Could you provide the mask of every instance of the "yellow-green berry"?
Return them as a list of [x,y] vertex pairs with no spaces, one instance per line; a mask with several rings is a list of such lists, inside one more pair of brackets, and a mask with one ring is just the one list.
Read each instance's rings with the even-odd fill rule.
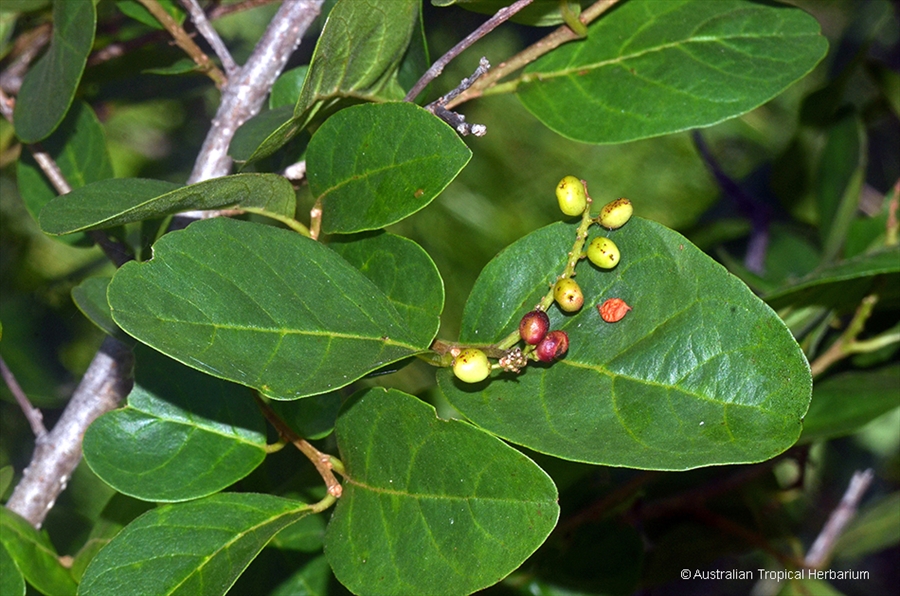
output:
[[563,312],[577,312],[583,306],[584,298],[582,291],[576,281],[570,278],[562,278],[557,281],[554,287],[554,298]]
[[468,348],[462,350],[455,359],[452,367],[454,375],[463,382],[468,383],[477,383],[483,380],[489,376],[491,368],[490,362],[484,352],[475,348]]
[[589,260],[598,267],[606,269],[612,269],[618,264],[620,257],[619,250],[610,238],[602,237],[598,237],[593,239],[587,249],[587,255]]
[[614,200],[603,207],[598,217],[599,223],[606,228],[611,230],[620,228],[630,219],[633,213],[633,207],[631,202],[625,197]]
[[556,187],[556,194],[561,211],[568,216],[574,216],[582,214],[587,205],[587,201],[584,187],[581,181],[574,176],[569,175],[563,178]]

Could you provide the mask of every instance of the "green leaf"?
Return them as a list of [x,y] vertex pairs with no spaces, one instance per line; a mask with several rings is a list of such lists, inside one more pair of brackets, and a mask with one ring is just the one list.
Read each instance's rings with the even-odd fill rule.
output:
[[317,43],[300,95],[294,107],[293,117],[264,140],[247,160],[253,161],[270,155],[315,120],[321,120],[342,107],[366,101],[386,101],[403,99],[404,93],[396,79],[398,69],[409,44],[418,15],[420,0],[339,0],[332,9]]
[[229,153],[236,162],[248,162],[258,152],[260,157],[271,154],[291,140],[300,130],[292,115],[293,111],[293,104],[263,111],[247,121],[237,130],[229,146]]
[[53,32],[48,50],[26,74],[16,101],[13,118],[17,136],[25,143],[32,143],[43,140],[53,132],[63,120],[72,102],[93,44],[96,21],[96,10],[93,2],[72,2],[68,0],[55,0],[53,7]]
[[305,399],[292,401],[271,401],[269,405],[289,427],[301,437],[312,440],[321,439],[331,434],[339,410],[341,406],[341,395],[337,392],[330,392],[324,394],[312,396]]
[[306,504],[269,495],[248,493],[222,493],[191,502],[164,506],[146,513],[130,524],[99,552],[85,571],[79,590],[81,596],[129,594],[157,594],[199,596],[224,594],[265,545],[278,531],[308,514],[311,510]]
[[[313,552],[320,551],[323,547],[325,528],[325,521],[322,515],[309,515],[282,530],[273,539],[269,546],[284,550],[294,550],[304,552]],[[301,400],[293,403],[303,403],[310,400]]]
[[471,152],[455,132],[446,124],[422,108],[409,103],[367,104],[344,109],[327,120],[312,137],[307,152],[308,179],[312,193],[323,204],[322,229],[327,233],[350,233],[381,228],[397,222],[425,207],[453,180],[471,158]]
[[385,294],[420,344],[427,345],[434,339],[440,325],[440,317],[444,302],[444,290],[443,281],[437,268],[428,253],[412,240],[387,233],[380,233],[361,237],[345,238],[330,244],[331,248],[373,282]]
[[780,308],[789,304],[801,302],[822,294],[823,286],[836,286],[839,290],[840,285],[883,274],[893,274],[900,273],[900,246],[886,247],[879,251],[844,260],[816,271],[792,284],[764,296],[765,300],[774,308]]
[[269,596],[327,596],[329,592],[328,585],[332,575],[330,566],[325,556],[320,556],[307,562],[274,590]]
[[219,218],[194,223],[185,230],[165,235],[154,247],[154,259],[145,263],[129,262],[117,271],[107,293],[114,320],[122,329],[139,340],[184,363],[212,375],[251,386],[276,399],[294,399],[338,389],[376,369],[424,350],[429,344],[417,341],[380,289],[330,249],[299,234],[259,224]]
[[144,500],[162,502],[180,501],[206,496],[224,489],[253,471],[264,460],[266,441],[265,422],[247,389],[197,372],[145,347],[138,347],[136,351],[135,386],[129,395],[127,407],[104,414],[90,426],[84,437],[84,456],[91,469],[105,482],[120,492]]
[[46,594],[62,595],[75,594],[76,586],[70,572],[61,565],[56,552],[46,535],[33,528],[25,519],[4,507],[0,507],[0,541],[3,547],[26,580],[40,592]]
[[852,371],[827,378],[815,384],[810,408],[804,420],[804,426],[800,441],[804,443],[851,434],[872,420],[900,405],[900,396],[896,390],[900,385],[900,365],[895,364],[871,371]]
[[[55,162],[71,187],[76,189],[96,181],[112,178],[114,174],[103,128],[91,108],[82,101],[75,103],[63,121],[53,134],[42,142],[42,147]],[[59,195],[27,150],[18,161],[16,173],[18,188],[26,207],[37,222],[41,208]]]
[[192,60],[187,58],[183,58],[165,67],[151,68],[141,71],[146,74],[164,75],[166,76],[192,74],[202,72],[201,68],[197,63]]
[[854,214],[858,208],[861,189],[865,177],[867,158],[865,133],[861,120],[853,113],[849,113],[831,127],[820,161],[815,193],[819,211],[819,229],[823,248],[824,260],[829,261],[837,255],[844,242]]
[[[510,20],[525,25],[543,27],[559,25],[563,22],[560,10],[560,0],[536,0],[513,16]],[[510,0],[431,0],[433,5],[441,7],[455,5],[477,13],[493,15],[500,9],[512,4]],[[572,3],[585,7],[591,4],[591,0],[566,0]]]
[[548,476],[530,460],[489,434],[460,421],[438,420],[434,408],[403,392],[373,388],[357,394],[344,407],[336,425],[336,437],[346,471],[344,489],[326,533],[325,551],[337,578],[353,592],[373,594],[467,594],[493,584],[518,567],[545,539],[558,519],[557,490]]
[[528,66],[516,90],[525,107],[551,129],[568,138],[591,143],[620,143],[714,124],[757,108],[809,72],[826,53],[827,43],[813,17],[794,7],[734,0],[628,0],[590,26],[587,39],[564,44]]
[[273,86],[269,96],[269,106],[270,110],[286,106],[290,106],[292,111],[298,100],[308,69],[308,65],[304,65],[289,70],[283,73],[276,81]]
[[110,311],[106,295],[107,289],[112,277],[89,277],[72,289],[72,299],[79,310],[94,324],[110,336],[120,334],[120,330],[113,320]]
[[24,596],[26,592],[26,587],[24,577],[13,559],[4,546],[0,544],[0,593],[10,596]]
[[[550,365],[531,364],[520,374],[496,374],[480,385],[458,383],[448,369],[439,372],[439,384],[447,399],[472,422],[506,439],[543,453],[575,461],[646,469],[679,470],[708,465],[763,461],[785,450],[796,441],[810,400],[811,382],[808,364],[791,334],[779,318],[742,283],[676,232],[636,216],[622,230],[602,233],[614,239],[622,254],[617,268],[603,271],[583,260],[575,271],[585,297],[585,307],[575,315],[564,315],[555,307],[550,308],[551,328],[568,332],[570,349],[563,359]],[[505,249],[482,271],[465,306],[460,337],[463,343],[490,345],[516,330],[521,316],[539,302],[564,266],[575,238],[576,225],[557,223],[531,233]],[[614,325],[602,321],[594,305],[619,297],[634,309]]]
[[187,210],[235,207],[293,218],[295,211],[295,193],[289,181],[277,174],[238,174],[214,179],[183,187],[165,181],[142,179],[118,179],[106,180],[85,186],[66,195],[58,197],[46,205],[40,216],[41,229],[50,234],[63,234],[86,230],[107,228],[131,222],[161,217]]
[[[6,502],[6,494],[12,483],[14,476],[14,468],[10,465],[5,465],[0,468],[0,501]],[[2,325],[0,325],[0,330],[2,330]]]
[[900,543],[900,492],[893,492],[876,503],[866,506],[839,537],[835,547],[835,555],[842,559],[848,559],[859,558],[868,554],[877,553],[885,549]]

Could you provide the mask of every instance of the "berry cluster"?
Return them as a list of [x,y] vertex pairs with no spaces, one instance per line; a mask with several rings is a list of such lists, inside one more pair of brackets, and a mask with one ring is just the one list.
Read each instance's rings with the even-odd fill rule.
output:
[[[621,198],[606,204],[595,218],[590,217],[591,200],[587,192],[585,182],[573,176],[566,176],[557,185],[556,194],[560,209],[567,216],[582,216],[582,222],[578,229],[575,243],[565,270],[557,279],[547,296],[534,309],[523,316],[516,332],[487,350],[499,359],[497,364],[492,364],[484,350],[476,348],[453,348],[450,352],[453,357],[452,369],[456,377],[465,383],[477,383],[487,378],[494,367],[517,373],[531,360],[549,363],[561,358],[568,351],[569,339],[564,330],[550,330],[550,320],[546,310],[555,302],[560,310],[566,313],[577,313],[584,305],[584,294],[574,278],[576,262],[585,257],[600,269],[612,269],[619,264],[620,250],[610,238],[602,236],[595,237],[589,244],[586,251],[582,250],[588,235],[588,228],[595,223],[609,230],[615,230],[626,224],[633,214],[633,206],[627,198]],[[597,306],[601,319],[612,324],[622,319],[631,307],[619,298],[612,298]],[[526,344],[524,348],[514,347],[520,340]]]

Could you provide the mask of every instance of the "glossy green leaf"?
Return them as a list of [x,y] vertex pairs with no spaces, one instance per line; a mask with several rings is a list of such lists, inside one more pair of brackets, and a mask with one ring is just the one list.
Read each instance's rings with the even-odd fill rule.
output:
[[[96,181],[112,178],[114,174],[104,132],[95,114],[87,104],[80,102],[75,103],[61,124],[53,134],[42,142],[42,147],[56,163],[69,185],[75,189]],[[18,161],[16,175],[19,192],[29,212],[37,221],[41,209],[59,195],[27,150]]]
[[164,506],[144,514],[125,528],[96,556],[86,570],[78,592],[82,596],[94,596],[130,594],[157,594],[193,596],[223,595],[274,534],[309,513],[309,505],[269,495],[246,493],[222,493],[190,502]]
[[327,120],[312,137],[307,151],[307,170],[311,192],[322,204],[322,229],[327,233],[349,233],[382,228],[409,216],[429,204],[456,176],[471,158],[471,152],[455,132],[445,123],[423,109],[410,103],[389,103],[385,104],[366,104],[344,109]]
[[[439,384],[447,399],[472,422],[510,441],[561,458],[592,463],[648,469],[678,470],[708,465],[763,461],[785,450],[796,441],[810,400],[811,380],[807,361],[783,322],[743,284],[679,234],[653,222],[635,217],[623,228],[610,234],[622,253],[618,267],[602,271],[585,260],[575,268],[586,306],[577,314],[563,316],[555,306],[550,309],[551,328],[567,331],[570,344],[565,358],[550,365],[531,364],[520,374],[496,374],[477,386],[458,383],[447,369],[439,372]],[[460,341],[468,343],[492,344],[516,330],[522,315],[536,305],[564,266],[575,237],[575,225],[557,223],[531,233],[507,248],[484,268],[465,306]],[[621,298],[634,309],[613,325],[602,321],[595,306],[610,298]]]
[[803,431],[800,441],[804,443],[851,434],[872,420],[885,413],[900,406],[900,365],[894,364],[876,370],[856,371],[847,372],[827,378],[815,384],[811,405],[805,418]]
[[827,43],[816,20],[799,9],[784,5],[756,3],[743,0],[628,0],[591,25],[587,39],[564,44],[528,66],[516,90],[525,107],[550,128],[568,138],[591,143],[618,143],[711,125],[742,114],[770,100],[810,71],[826,53]]
[[64,568],[59,561],[57,553],[46,535],[33,528],[26,520],[4,507],[0,507],[0,541],[3,547],[27,582],[43,594],[66,595],[75,595],[76,585],[68,569]]
[[331,434],[341,405],[341,397],[340,392],[331,392],[313,396],[301,400],[287,401],[271,401],[269,405],[289,427],[301,437],[312,440],[321,439]]
[[895,246],[841,261],[816,271],[792,284],[764,296],[765,300],[775,309],[813,297],[817,293],[821,293],[823,286],[843,284],[883,274],[893,274],[900,273],[900,247]]
[[293,104],[262,111],[247,121],[237,130],[229,146],[229,154],[236,162],[248,162],[256,151],[262,154],[269,155],[288,142],[300,131],[299,127],[293,118]]
[[89,427],[83,442],[85,460],[94,472],[105,482],[120,492],[144,500],[163,502],[189,500],[218,492],[244,477],[257,467],[265,457],[266,436],[264,419],[246,388],[200,373],[145,347],[136,348],[135,385],[128,397],[127,407],[104,414]]
[[557,490],[548,476],[530,460],[489,434],[460,421],[438,420],[434,408],[403,392],[373,388],[356,395],[344,406],[335,429],[342,460],[346,469],[344,489],[326,533],[325,551],[337,578],[353,592],[369,594],[467,594],[497,582],[520,565],[545,539],[558,520]]
[[308,70],[308,66],[304,65],[289,70],[283,73],[276,81],[273,86],[269,96],[269,106],[270,110],[285,106],[289,106],[293,109],[297,102]]
[[429,255],[416,243],[406,238],[387,233],[342,239],[328,245],[336,252],[380,288],[406,323],[407,327],[424,346],[433,340],[438,330],[444,301],[444,286],[439,271]]
[[161,217],[186,210],[234,207],[271,213],[292,218],[295,213],[295,193],[289,181],[277,174],[238,174],[214,179],[183,187],[162,181],[142,179],[112,179],[94,183],[57,198],[46,205],[41,213],[40,222],[43,230],[50,234],[64,234],[78,231],[107,228],[126,223]]
[[26,587],[24,578],[13,559],[4,546],[0,543],[0,593],[11,596],[24,596],[26,592]]
[[[310,515],[285,528],[274,537],[270,545],[272,547],[284,550],[294,550],[304,552],[313,552],[320,551],[323,547],[325,531],[325,518],[321,515]],[[300,400],[295,403],[303,403],[310,400]]]
[[386,101],[403,99],[404,93],[397,81],[397,72],[410,41],[419,12],[420,0],[339,0],[331,10],[318,41],[299,97],[295,105],[293,117],[262,142],[248,159],[253,161],[271,154],[314,120],[320,120],[342,107],[365,101]]
[[25,143],[32,143],[43,140],[52,133],[63,120],[72,102],[93,44],[96,21],[96,11],[93,2],[73,2],[69,0],[55,0],[53,8],[53,30],[49,48],[27,73],[18,94],[13,117],[17,136]]
[[859,207],[859,196],[865,176],[867,157],[865,132],[861,121],[853,112],[844,116],[830,128],[820,161],[815,194],[818,203],[820,222],[820,233],[825,260],[828,261],[837,255],[844,242],[854,214]]
[[72,290],[72,300],[78,308],[89,320],[106,333],[110,335],[115,335],[120,332],[112,318],[106,296],[107,289],[112,277],[88,277]]
[[122,329],[143,342],[188,365],[218,377],[251,386],[276,399],[294,399],[338,389],[372,371],[425,349],[428,344],[417,341],[381,290],[330,249],[299,234],[259,224],[219,218],[194,223],[185,230],[165,235],[154,247],[154,258],[145,264],[130,262],[118,270],[107,292],[114,320]]

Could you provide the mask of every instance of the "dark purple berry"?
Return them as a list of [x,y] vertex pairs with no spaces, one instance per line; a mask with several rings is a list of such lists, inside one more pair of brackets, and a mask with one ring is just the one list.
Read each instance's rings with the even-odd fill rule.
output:
[[521,337],[527,344],[534,345],[538,344],[546,335],[549,329],[550,321],[548,316],[543,310],[534,310],[524,315],[520,322],[519,329],[519,333]]
[[556,330],[548,333],[544,338],[537,346],[535,352],[539,360],[543,362],[551,362],[561,357],[567,352],[569,341],[566,332],[560,330]]

